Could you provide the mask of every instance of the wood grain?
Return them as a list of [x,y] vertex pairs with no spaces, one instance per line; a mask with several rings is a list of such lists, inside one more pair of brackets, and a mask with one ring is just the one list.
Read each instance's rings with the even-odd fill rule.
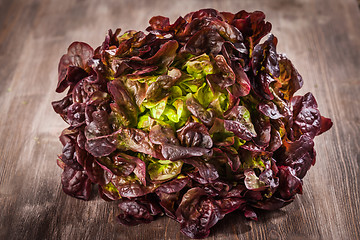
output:
[[236,212],[229,215],[214,227],[209,239],[359,239],[360,233],[360,155],[360,56],[360,13],[356,0],[283,0],[261,1],[245,0],[199,1],[191,0],[177,1],[113,0],[101,2],[94,0],[85,1],[61,0],[0,0],[0,201],[0,239],[186,239],[179,231],[178,223],[163,217],[149,224],[129,228],[119,225],[116,221],[117,208],[115,203],[106,202],[97,197],[88,202],[77,200],[66,195],[61,191],[60,182],[61,171],[56,165],[56,155],[62,151],[58,136],[66,125],[52,110],[50,102],[62,98],[55,93],[58,60],[72,41],[85,41],[94,46],[98,46],[105,36],[107,29],[121,27],[123,31],[131,29],[144,30],[151,15],[167,15],[173,22],[178,16],[201,8],[212,7],[223,11],[262,10],[273,25],[273,32],[279,39],[278,52],[286,52],[306,81],[301,94],[311,91],[316,97],[322,114],[332,118],[334,125],[330,132],[316,138],[317,162],[304,179],[304,194],[297,197],[293,204],[274,212],[261,212],[259,222],[247,221]]

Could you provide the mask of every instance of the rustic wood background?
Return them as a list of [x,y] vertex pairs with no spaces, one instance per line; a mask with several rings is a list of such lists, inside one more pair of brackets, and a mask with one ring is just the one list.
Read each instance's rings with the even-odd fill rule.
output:
[[297,197],[293,204],[274,212],[261,212],[259,222],[246,221],[239,213],[232,213],[216,225],[207,239],[360,239],[360,182],[359,159],[360,147],[360,13],[357,0],[224,0],[220,1],[190,0],[153,1],[145,0],[112,0],[108,1],[88,0],[0,0],[0,197],[0,239],[186,239],[180,232],[177,223],[165,217],[151,223],[130,228],[119,225],[116,221],[117,209],[116,204],[103,201],[98,196],[87,202],[69,197],[62,192],[60,184],[61,169],[56,166],[56,156],[62,149],[57,137],[66,125],[52,110],[50,102],[63,97],[55,93],[58,61],[72,41],[84,41],[95,47],[100,44],[109,28],[144,30],[152,15],[167,15],[173,21],[180,15],[203,8],[212,7],[223,11],[262,10],[273,25],[273,32],[279,39],[278,52],[285,52],[303,76],[305,84],[300,93],[313,92],[317,99],[322,114],[332,118],[334,125],[330,132],[316,138],[317,162],[304,179],[304,194]]

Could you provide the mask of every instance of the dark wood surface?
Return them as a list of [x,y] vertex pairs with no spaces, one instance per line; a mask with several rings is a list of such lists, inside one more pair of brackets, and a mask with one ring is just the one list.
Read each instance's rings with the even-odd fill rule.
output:
[[60,184],[61,169],[56,166],[56,158],[62,147],[57,137],[66,125],[52,110],[50,102],[62,98],[55,92],[58,61],[72,41],[85,41],[95,47],[101,43],[108,29],[120,27],[125,31],[130,29],[143,30],[152,15],[167,15],[174,21],[178,16],[201,8],[212,7],[223,11],[262,10],[273,25],[273,32],[279,39],[278,52],[285,52],[303,76],[305,84],[300,93],[312,92],[316,97],[322,114],[332,118],[334,125],[330,131],[316,139],[317,162],[304,179],[304,194],[297,197],[293,204],[275,212],[261,212],[259,222],[246,221],[239,213],[232,213],[216,225],[207,239],[360,239],[360,170],[360,157],[360,13],[357,0],[266,0],[178,1],[113,0],[109,1],[41,0],[0,0],[0,239],[186,239],[179,231],[179,225],[165,216],[149,224],[129,228],[119,225],[116,221],[117,210],[116,203],[106,202],[97,197],[87,202],[71,198],[62,192]]

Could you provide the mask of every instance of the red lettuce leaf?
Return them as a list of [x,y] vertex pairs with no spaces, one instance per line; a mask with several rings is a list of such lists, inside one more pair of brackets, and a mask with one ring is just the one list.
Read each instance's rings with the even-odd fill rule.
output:
[[81,42],[74,42],[69,46],[67,54],[63,55],[59,62],[58,71],[58,85],[56,91],[59,92],[63,92],[68,86],[72,86],[80,80],[88,75],[86,71],[87,66],[87,62],[93,57],[94,52],[92,48],[88,44]]
[[153,218],[162,213],[161,209],[157,202],[149,197],[141,198],[132,200],[124,199],[120,201],[119,206],[120,212],[118,216],[118,219],[122,224],[132,226],[137,225],[143,223],[149,223],[155,219]]
[[84,171],[78,171],[70,167],[66,166],[65,167],[61,177],[61,182],[63,187],[62,187],[64,192],[69,195],[83,200],[89,200],[91,192],[91,182],[90,180]]

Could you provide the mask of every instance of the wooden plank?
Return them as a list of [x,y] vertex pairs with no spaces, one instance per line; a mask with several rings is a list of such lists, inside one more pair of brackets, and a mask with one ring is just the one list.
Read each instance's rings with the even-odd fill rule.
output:
[[273,25],[273,32],[279,39],[278,52],[286,52],[304,78],[305,86],[299,93],[313,92],[317,99],[321,112],[335,121],[332,130],[316,139],[317,162],[304,179],[304,194],[297,197],[293,204],[274,212],[261,212],[259,222],[247,221],[236,212],[227,216],[213,228],[209,239],[358,239],[360,234],[359,191],[360,174],[359,165],[360,70],[360,13],[355,0],[329,0],[257,1],[247,0],[197,1],[193,0],[181,1],[127,1],[107,1],[100,4],[96,1],[78,1],[2,0],[0,4],[0,151],[0,202],[2,206],[0,217],[0,239],[186,239],[179,231],[178,223],[163,217],[149,224],[126,228],[116,222],[117,204],[106,202],[97,197],[88,202],[74,199],[62,193],[60,182],[61,171],[56,165],[56,156],[62,149],[57,137],[66,125],[52,110],[50,102],[61,98],[55,92],[58,60],[72,41],[85,41],[94,46],[100,45],[108,28],[137,29],[145,29],[148,21],[153,15],[167,15],[173,20],[191,11],[208,7],[235,12],[242,9],[250,11],[258,9],[264,11]]

